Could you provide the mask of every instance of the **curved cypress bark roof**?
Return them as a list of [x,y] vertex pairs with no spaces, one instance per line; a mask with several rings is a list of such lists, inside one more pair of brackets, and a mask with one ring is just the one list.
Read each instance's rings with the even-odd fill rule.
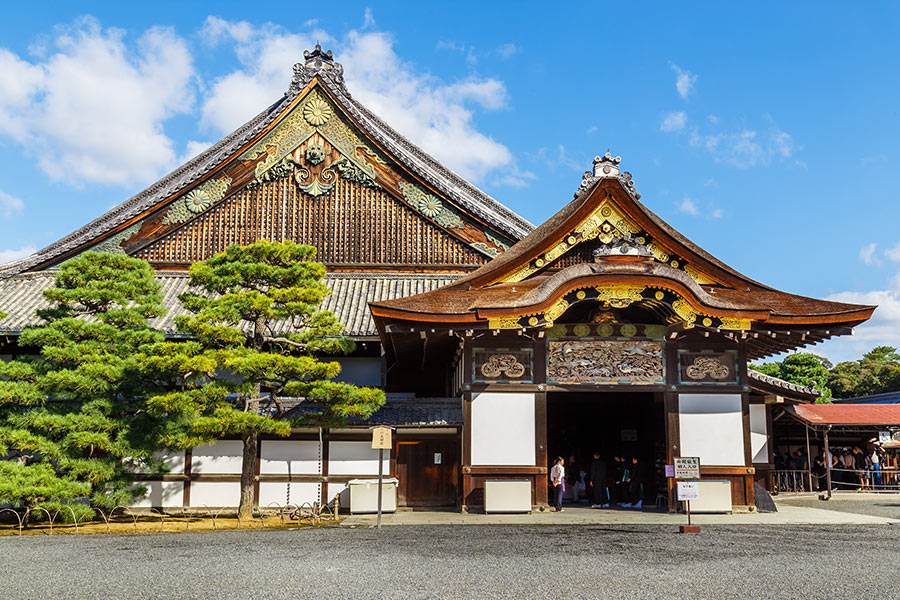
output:
[[[816,299],[783,292],[750,279],[697,246],[640,203],[629,174],[597,175],[597,166],[611,163],[609,156],[595,160],[595,175],[587,174],[574,200],[504,253],[449,286],[414,296],[369,304],[376,321],[444,322],[471,327],[510,328],[550,326],[572,303],[602,299],[611,292],[630,294],[633,301],[668,306],[671,319],[718,329],[741,331],[750,338],[751,357],[768,355],[843,334],[871,317],[875,307]],[[595,261],[565,266],[562,258],[582,243],[604,242],[594,251]]]

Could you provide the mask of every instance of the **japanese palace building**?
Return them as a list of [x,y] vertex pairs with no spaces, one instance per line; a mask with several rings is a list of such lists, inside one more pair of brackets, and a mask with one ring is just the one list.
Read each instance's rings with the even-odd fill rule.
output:
[[[549,460],[558,454],[587,460],[594,450],[640,457],[647,501],[673,494],[663,468],[678,456],[700,456],[703,478],[729,482],[734,506],[754,504],[753,481],[764,482],[773,465],[771,407],[781,401],[800,403],[815,400],[816,392],[747,370],[747,362],[847,333],[870,317],[875,307],[816,300],[779,291],[749,279],[690,242],[642,204],[631,177],[610,154],[596,158],[570,203],[559,199],[560,211],[537,228],[436,161],[355,100],[345,86],[341,65],[317,46],[298,66],[285,96],[207,151],[91,223],[33,255],[0,268],[1,353],[16,354],[16,334],[37,321],[34,310],[45,305],[41,292],[53,284],[54,266],[86,250],[116,252],[147,260],[156,270],[169,312],[152,324],[174,336],[174,316],[184,313],[177,296],[186,289],[188,266],[234,245],[262,240],[290,240],[315,246],[329,271],[326,281],[333,293],[325,303],[358,342],[354,355],[340,358],[344,381],[384,387],[389,401],[369,422],[342,430],[307,430],[259,443],[257,505],[331,501],[352,479],[377,473],[377,451],[370,449],[369,424],[397,426],[386,471],[399,478],[399,505],[481,508],[486,480],[527,480],[533,506],[547,506]],[[146,506],[234,506],[238,503],[242,443],[225,441],[168,457],[172,472],[151,482]]]

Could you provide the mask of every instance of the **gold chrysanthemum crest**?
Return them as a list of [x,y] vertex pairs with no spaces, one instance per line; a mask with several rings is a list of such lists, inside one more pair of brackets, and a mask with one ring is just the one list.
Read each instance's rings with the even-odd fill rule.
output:
[[307,103],[303,110],[303,117],[309,124],[317,127],[323,125],[329,120],[332,115],[332,110],[328,103],[320,98],[314,98]]

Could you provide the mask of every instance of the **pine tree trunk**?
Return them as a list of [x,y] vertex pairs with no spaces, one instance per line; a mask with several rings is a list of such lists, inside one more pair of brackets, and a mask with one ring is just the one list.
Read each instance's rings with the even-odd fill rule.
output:
[[243,443],[243,451],[241,481],[240,500],[238,514],[241,521],[249,522],[253,516],[255,476],[258,450],[258,435],[255,431],[244,435],[242,439]]

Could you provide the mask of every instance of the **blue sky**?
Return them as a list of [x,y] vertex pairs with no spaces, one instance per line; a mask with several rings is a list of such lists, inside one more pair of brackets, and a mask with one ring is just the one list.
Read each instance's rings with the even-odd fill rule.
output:
[[288,85],[292,64],[302,59],[302,49],[319,41],[343,63],[351,92],[417,143],[530,221],[540,223],[567,203],[594,155],[608,150],[619,155],[649,207],[704,248],[758,281],[794,293],[881,305],[874,319],[853,337],[814,347],[833,360],[853,359],[879,342],[900,345],[900,184],[893,162],[900,157],[899,4],[872,2],[854,10],[838,2],[601,4],[449,3],[445,5],[347,2],[305,6],[167,2],[88,4],[6,5],[0,30],[0,259],[7,260],[52,242],[133,195],[279,98]]

